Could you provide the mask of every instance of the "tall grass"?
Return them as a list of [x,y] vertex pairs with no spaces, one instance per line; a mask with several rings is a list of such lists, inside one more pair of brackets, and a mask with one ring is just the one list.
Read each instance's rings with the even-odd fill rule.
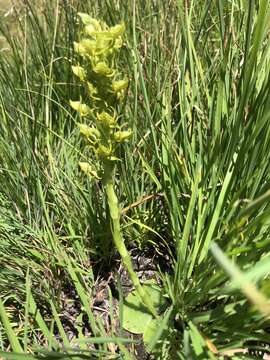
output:
[[[245,349],[262,350],[270,343],[268,298],[269,294],[269,215],[270,77],[269,4],[267,0],[235,0],[230,2],[205,0],[191,1],[57,1],[34,4],[25,0],[18,9],[15,33],[9,29],[8,18],[1,18],[0,31],[4,39],[0,60],[0,179],[1,189],[0,235],[1,266],[0,275],[0,345],[2,351],[27,352],[33,355],[0,355],[7,358],[32,358],[40,350],[44,358],[54,358],[56,350],[60,358],[133,358],[131,346],[120,330],[109,329],[95,316],[93,306],[94,286],[99,274],[117,270],[108,217],[108,210],[99,183],[89,183],[77,168],[83,147],[76,126],[76,116],[68,106],[69,99],[79,98],[81,92],[72,75],[71,66],[76,60],[73,50],[73,42],[78,35],[77,11],[86,12],[112,25],[124,19],[127,28],[126,45],[122,55],[122,66],[130,75],[130,86],[125,108],[125,117],[134,131],[132,141],[121,150],[123,158],[118,175],[118,194],[123,210],[122,217],[124,236],[131,252],[142,253],[151,248],[154,266],[160,267],[161,288],[170,305],[162,320],[162,330],[152,342],[152,354],[155,359],[213,359],[234,353],[234,349],[243,350],[235,359],[248,358]],[[77,336],[70,340],[66,325],[67,320],[76,322]],[[65,314],[68,302],[78,306],[78,319]],[[167,262],[166,272],[161,260],[162,256]],[[87,323],[88,335],[83,324]]]

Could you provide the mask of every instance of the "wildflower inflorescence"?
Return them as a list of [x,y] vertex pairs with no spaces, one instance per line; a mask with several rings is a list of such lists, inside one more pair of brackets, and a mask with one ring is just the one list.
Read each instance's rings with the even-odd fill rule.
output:
[[88,176],[101,180],[106,194],[110,213],[112,236],[115,245],[129,274],[134,286],[142,301],[152,314],[157,317],[156,311],[147,293],[141,285],[138,277],[133,268],[131,257],[125,245],[122,233],[120,221],[121,213],[115,187],[114,165],[117,159],[115,155],[116,148],[130,137],[131,133],[130,129],[123,130],[119,123],[118,107],[123,100],[128,87],[128,79],[122,76],[117,67],[118,53],[123,44],[122,36],[125,29],[124,23],[109,28],[105,23],[92,18],[86,14],[78,13],[84,25],[82,40],[74,44],[75,50],[80,56],[82,60],[80,64],[72,67],[74,73],[86,87],[88,95],[87,104],[80,101],[70,101],[70,105],[79,112],[81,118],[86,118],[88,122],[78,124],[79,129],[97,158],[99,165],[94,167],[87,162],[79,163],[80,167]]
[[[79,81],[85,85],[87,93],[87,101],[70,101],[71,107],[80,113],[81,121],[78,125],[80,132],[83,136],[101,164],[116,161],[115,151],[119,144],[127,140],[131,134],[131,130],[127,129],[123,130],[119,123],[118,106],[124,99],[128,86],[128,79],[119,72],[117,65],[119,51],[123,44],[123,34],[125,30],[124,22],[110,28],[106,23],[91,18],[88,14],[78,13],[84,25],[80,41],[74,43],[75,52],[80,56],[80,60],[79,64],[72,66],[73,73],[78,77]],[[81,169],[90,176],[99,178],[98,172],[103,170],[93,168],[93,166],[86,162],[79,163]]]

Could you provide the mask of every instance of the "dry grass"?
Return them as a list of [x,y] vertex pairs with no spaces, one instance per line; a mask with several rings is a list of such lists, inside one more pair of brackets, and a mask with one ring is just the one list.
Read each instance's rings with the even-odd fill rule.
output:
[[12,1],[10,0],[0,0],[0,11],[1,15],[2,13],[7,11],[12,5]]

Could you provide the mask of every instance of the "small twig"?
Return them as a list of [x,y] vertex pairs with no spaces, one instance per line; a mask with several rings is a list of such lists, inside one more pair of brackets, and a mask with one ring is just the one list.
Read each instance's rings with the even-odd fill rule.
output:
[[155,194],[147,195],[141,198],[135,202],[129,205],[121,210],[121,214],[123,215],[129,211],[130,210],[134,208],[139,206],[149,200],[156,199],[154,198],[165,196],[161,193],[159,193]]

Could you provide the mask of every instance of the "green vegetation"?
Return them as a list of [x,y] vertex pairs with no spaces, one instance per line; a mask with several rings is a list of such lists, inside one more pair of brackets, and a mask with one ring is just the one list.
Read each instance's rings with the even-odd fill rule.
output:
[[[14,13],[1,18],[0,97],[0,235],[0,359],[143,359],[149,357],[155,359],[250,359],[260,352],[267,352],[270,344],[269,320],[270,314],[270,257],[270,204],[270,50],[269,29],[270,5],[268,0],[128,1],[68,1],[57,0],[44,2],[23,1]],[[82,38],[82,23],[78,13],[89,14],[103,29],[89,35],[94,41],[100,31],[120,30],[113,43],[115,51],[84,59],[74,49]],[[98,92],[91,99],[85,76],[86,70]],[[119,95],[106,92],[118,80],[123,80]]]

